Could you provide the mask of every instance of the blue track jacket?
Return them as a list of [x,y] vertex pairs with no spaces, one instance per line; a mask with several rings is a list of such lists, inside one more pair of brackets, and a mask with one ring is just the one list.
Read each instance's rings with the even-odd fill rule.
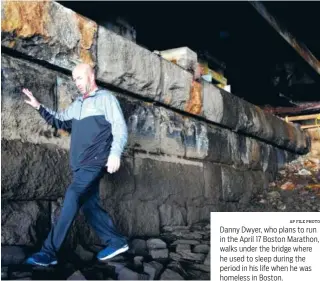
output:
[[71,133],[70,162],[72,170],[76,170],[82,167],[95,166],[99,167],[106,166],[108,155],[114,155],[120,157],[127,142],[128,135],[127,128],[119,102],[113,94],[106,90],[99,89],[86,98],[79,97],[65,110],[61,112],[55,112],[41,104],[39,111],[40,115],[45,119],[47,123],[58,129],[62,129]]

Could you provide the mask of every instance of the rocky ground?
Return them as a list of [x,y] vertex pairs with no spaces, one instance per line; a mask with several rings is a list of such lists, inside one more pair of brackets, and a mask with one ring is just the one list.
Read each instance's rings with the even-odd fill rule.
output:
[[59,259],[59,265],[48,268],[38,267],[23,264],[23,262],[31,250],[24,247],[12,246],[2,246],[1,262],[2,266],[1,279],[6,280],[113,280],[204,280],[210,280],[210,227],[209,222],[204,222],[188,227],[184,226],[176,227],[165,227],[162,232],[160,238],[134,239],[130,242],[130,250],[127,252],[112,259],[107,262],[98,262],[95,257],[97,252],[103,247],[99,246],[92,246],[88,248],[78,245],[75,251],[67,253],[63,253]]
[[[210,227],[209,222],[202,222],[189,227],[185,226],[167,227],[163,228],[160,237],[152,237],[136,238],[130,241],[130,250],[126,253],[118,256],[107,262],[98,262],[95,257],[97,252],[103,247],[97,245],[88,247],[80,245],[73,251],[63,253],[59,259],[59,265],[50,268],[34,267],[23,264],[24,259],[33,251],[25,247],[13,246],[2,246],[1,262],[2,266],[1,274],[2,280],[48,280],[52,279],[61,280],[194,280],[210,280]],[[276,211],[309,212],[320,211],[320,159],[305,155],[286,165],[279,173],[275,182],[270,183],[268,189],[256,195],[246,207],[236,206],[236,211],[251,211],[272,212]]]
[[269,184],[269,188],[253,198],[249,205],[240,209],[239,211],[276,212],[276,211],[293,212],[320,212],[320,158],[309,155],[302,156],[286,165],[283,169],[279,171],[276,181]]

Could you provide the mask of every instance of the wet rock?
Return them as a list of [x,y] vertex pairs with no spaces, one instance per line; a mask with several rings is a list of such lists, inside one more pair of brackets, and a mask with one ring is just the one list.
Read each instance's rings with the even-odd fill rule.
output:
[[196,232],[191,232],[187,230],[177,230],[172,232],[172,235],[176,236],[178,239],[193,240],[201,239],[202,237],[202,235],[200,233]]
[[163,259],[168,258],[169,251],[168,250],[168,249],[152,249],[154,250],[150,250],[150,255],[151,255],[153,259]]
[[210,266],[208,265],[201,264],[191,263],[193,264],[189,264],[188,267],[192,269],[199,270],[201,271],[210,273]]
[[33,274],[32,275],[32,271],[30,267],[28,271],[28,269],[21,270],[23,269],[19,270],[15,270],[11,272],[10,280],[11,279],[15,280],[20,279],[27,280],[27,278],[31,278],[28,280],[33,280],[31,279]]
[[145,263],[144,266],[144,273],[145,273],[149,276],[148,280],[154,280],[156,279],[155,275],[156,277],[156,269],[148,264]]
[[126,267],[125,267],[119,272],[118,276],[118,280],[148,280],[149,278],[150,277],[146,274],[140,274]]
[[169,257],[171,260],[179,262],[181,259],[181,255],[177,253],[171,252],[169,253]]
[[161,229],[165,232],[172,232],[182,230],[187,230],[191,227],[187,226],[165,226]]
[[167,268],[161,275],[160,280],[184,280],[184,279],[181,275],[176,272],[172,270]]
[[173,245],[183,244],[196,245],[200,244],[200,242],[196,240],[188,240],[184,239],[180,239],[175,241],[170,245],[175,246]]
[[30,254],[30,250],[28,250],[28,248],[20,246],[1,246],[1,265],[3,266],[7,265],[11,265],[23,263],[29,254]]
[[188,244],[178,244],[176,248],[176,252],[178,253],[186,251],[189,252],[191,252],[191,246]]
[[116,262],[108,261],[107,265],[108,265],[114,268],[116,274],[120,274],[119,273],[123,268],[127,266],[127,263],[123,262]]
[[171,261],[167,266],[167,268],[171,269],[176,272],[180,274],[180,275],[186,279],[187,275],[187,273],[180,263],[181,262],[175,261]]
[[75,254],[82,260],[85,261],[90,261],[95,257],[94,253],[85,249],[79,244],[78,244],[75,250]]
[[165,242],[160,239],[156,239],[158,238],[154,239],[148,239],[146,243],[147,243],[147,247],[150,249],[165,249],[167,246]]
[[142,256],[135,256],[134,259],[134,263],[135,267],[140,267],[144,264],[142,264],[144,257]]
[[155,261],[152,261],[148,263],[144,263],[144,272],[148,274],[149,276],[149,280],[158,280],[159,278],[160,272],[162,271],[163,267],[164,266],[160,263]]
[[202,253],[206,254],[210,251],[210,247],[207,245],[200,244],[202,245],[197,245],[193,248],[193,252],[198,253]]
[[210,280],[210,274],[202,271],[196,270],[187,270],[188,275],[188,279],[191,280]]
[[199,262],[199,263],[204,261],[205,257],[205,255],[204,254],[194,253],[186,251],[181,251],[177,254],[181,257],[176,256],[180,262],[180,260],[185,260],[190,261]]
[[128,252],[133,254],[135,255],[139,255],[144,256],[148,255],[148,250],[147,245],[145,240],[141,239],[135,239],[133,240],[132,240],[130,248]]
[[81,271],[77,270],[78,271],[75,271],[72,275],[67,278],[67,280],[87,280],[83,274],[82,275]]

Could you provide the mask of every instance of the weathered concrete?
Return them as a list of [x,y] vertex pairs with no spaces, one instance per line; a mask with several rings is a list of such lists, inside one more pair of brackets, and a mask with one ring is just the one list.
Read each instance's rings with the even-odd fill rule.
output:
[[[58,145],[64,149],[68,149],[70,140],[57,132],[42,119],[38,112],[23,102],[26,98],[22,92],[22,88],[28,88],[40,102],[54,110],[65,108],[66,104],[70,104],[74,96],[68,91],[73,89],[70,82],[70,78],[61,74],[19,59],[15,59],[2,54],[1,58],[2,60],[2,109],[1,114],[2,138],[10,140],[15,140],[19,139],[23,141],[37,144],[44,143]],[[77,93],[75,90],[73,93]]]
[[89,20],[82,17],[70,10],[55,2],[41,2],[28,5],[22,2],[5,2],[2,8],[3,19],[2,28],[2,46],[21,52],[39,60],[43,60],[64,68],[71,70],[76,61],[88,62],[93,65],[97,65],[97,74],[98,80],[115,86],[123,90],[127,90],[133,93],[165,104],[173,108],[206,118],[208,120],[227,127],[232,130],[246,133],[297,153],[305,153],[311,147],[307,140],[306,134],[292,125],[272,115],[265,113],[259,108],[235,96],[204,81],[201,86],[201,94],[194,94],[192,79],[192,74],[179,66],[159,57],[155,54]]
[[160,70],[160,58],[151,52],[116,34],[102,27],[99,27],[98,34],[98,49],[97,56],[98,60],[97,79],[104,82],[114,85],[122,89],[150,98],[155,99],[160,93],[160,79],[161,75]]
[[30,56],[55,64],[70,70],[80,61],[88,63],[94,66],[96,62],[96,48],[97,24],[89,19],[83,17],[53,1],[36,2],[30,3],[22,1],[4,1],[2,5],[2,40],[2,46],[8,47]]
[[3,139],[1,147],[2,173],[1,172],[2,199],[35,200],[39,199],[44,200],[54,200],[60,197],[64,196],[65,190],[71,182],[71,171],[69,167],[69,161],[67,151],[50,146],[41,146],[29,143],[25,143],[18,140],[11,140]]
[[[98,79],[102,84],[115,86],[114,95],[118,98],[128,126],[129,136],[120,170],[115,174],[105,174],[100,185],[100,195],[103,207],[108,211],[120,231],[129,236],[159,236],[162,229],[175,229],[163,236],[170,247],[183,244],[180,248],[194,249],[192,245],[199,245],[200,238],[208,240],[208,234],[185,232],[189,225],[202,221],[208,221],[212,211],[230,210],[238,204],[246,204],[259,189],[263,189],[283,165],[309,149],[310,143],[303,131],[245,101],[206,82],[195,82],[191,73],[179,66],[160,58],[155,54],[72,12],[56,2],[34,3],[30,6],[20,2],[7,2],[3,5],[2,46],[11,49],[10,55],[2,53],[2,164],[2,197],[4,201],[2,209],[2,243],[9,245],[40,245],[59,214],[65,190],[71,181],[68,154],[70,138],[67,133],[55,130],[46,124],[37,112],[23,102],[22,87],[29,88],[40,102],[57,111],[65,109],[78,94],[70,76],[51,69],[50,65],[39,62],[46,61],[58,68],[71,70],[77,61],[87,62],[95,66]],[[79,214],[67,240],[69,245],[101,243],[99,239],[86,222],[84,216]],[[197,252],[170,253],[169,258],[178,261],[195,260],[202,263],[182,275],[192,277],[208,277],[200,271],[208,272],[208,262],[199,246]],[[153,251],[153,257],[163,258],[168,256],[168,251]],[[19,59],[11,56],[22,53],[28,56]],[[135,94],[129,96],[123,90]],[[179,268],[172,264],[171,268]]]
[[1,232],[1,245],[15,245],[36,246],[40,246],[39,242],[44,239],[50,225],[49,216],[49,202],[22,201],[18,202],[6,201],[2,201],[1,224],[2,225]]

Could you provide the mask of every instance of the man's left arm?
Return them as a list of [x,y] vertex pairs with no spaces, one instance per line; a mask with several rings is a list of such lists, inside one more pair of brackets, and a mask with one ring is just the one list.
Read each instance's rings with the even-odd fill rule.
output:
[[107,164],[109,174],[110,173],[114,173],[119,169],[121,156],[123,152],[125,145],[127,144],[128,134],[127,126],[124,118],[122,110],[119,103],[117,99],[114,95],[110,93],[106,97],[104,101],[104,106],[105,116],[108,122],[110,122],[112,131],[113,139],[109,156]]

